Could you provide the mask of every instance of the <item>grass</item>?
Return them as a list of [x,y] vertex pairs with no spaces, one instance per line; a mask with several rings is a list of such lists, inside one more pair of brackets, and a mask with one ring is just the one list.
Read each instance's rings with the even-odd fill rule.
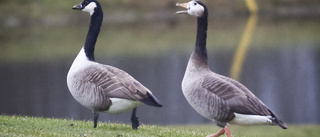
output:
[[[132,130],[130,124],[110,123],[106,123],[100,122],[95,130],[93,127],[93,123],[90,121],[83,121],[63,119],[45,118],[41,118],[22,116],[12,116],[0,115],[0,137],[13,136],[77,136],[86,137],[84,136],[92,137],[99,136],[122,137],[142,137],[146,136],[151,137],[198,137],[205,136],[219,130],[218,126],[208,125],[191,125],[171,126],[141,125],[138,130]],[[231,130],[234,137],[254,137],[258,136],[267,137],[273,136],[271,137],[299,137],[304,136],[313,137],[320,136],[320,125],[289,125],[289,130],[282,130],[281,128],[273,126],[252,126],[248,127],[244,126],[231,126]]]
[[86,136],[90,137],[95,136],[125,137],[130,136],[130,137],[153,136],[159,137],[176,136],[204,136],[205,134],[200,132],[196,132],[196,130],[174,129],[170,127],[165,127],[150,125],[144,125],[140,126],[138,130],[132,130],[130,125],[126,124],[122,124],[106,123],[99,122],[98,126],[95,130],[93,127],[93,123],[90,121],[82,121],[62,119],[42,118],[29,117],[21,116],[0,116],[0,136],[62,136]]

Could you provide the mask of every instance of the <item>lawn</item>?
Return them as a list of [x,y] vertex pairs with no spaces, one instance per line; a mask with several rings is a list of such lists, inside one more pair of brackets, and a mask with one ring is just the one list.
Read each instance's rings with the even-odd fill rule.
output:
[[[216,126],[212,125],[180,125],[168,126],[146,125],[142,124],[138,130],[132,130],[130,125],[128,124],[99,122],[98,126],[95,130],[91,121],[83,121],[64,119],[45,118],[41,118],[22,116],[12,116],[0,115],[0,137],[13,136],[70,136],[93,137],[97,136],[132,137],[171,137],[198,137],[205,136],[214,132],[220,129]],[[316,137],[320,136],[320,125],[289,125],[287,130],[282,130],[281,128],[273,126],[231,126],[231,130],[234,137],[281,137]]]

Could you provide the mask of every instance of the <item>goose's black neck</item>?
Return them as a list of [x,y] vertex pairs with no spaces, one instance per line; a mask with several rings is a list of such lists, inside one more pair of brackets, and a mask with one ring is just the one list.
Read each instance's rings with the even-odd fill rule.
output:
[[207,56],[206,42],[207,36],[208,17],[208,15],[207,11],[206,9],[202,16],[197,18],[197,30],[196,43],[194,51],[205,64],[207,64],[208,57]]
[[94,55],[94,51],[97,38],[100,31],[101,26],[103,19],[103,13],[102,9],[100,5],[97,5],[97,6],[94,10],[93,14],[91,15],[91,19],[89,28],[84,47],[84,50],[86,55],[89,60],[93,61],[95,60]]

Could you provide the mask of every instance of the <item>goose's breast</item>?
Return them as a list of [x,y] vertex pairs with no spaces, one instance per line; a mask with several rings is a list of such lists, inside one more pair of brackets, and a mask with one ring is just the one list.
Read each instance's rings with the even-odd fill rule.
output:
[[82,105],[90,109],[99,110],[104,110],[108,108],[111,102],[107,95],[104,95],[104,91],[103,93],[96,85],[92,83],[88,83],[88,82],[83,80],[79,77],[78,76],[80,75],[73,75],[75,76],[70,76],[68,79],[68,87],[70,91],[70,92],[77,102],[78,102]]
[[207,118],[210,118],[210,111],[212,112],[210,109],[210,96],[201,86],[201,79],[197,78],[196,76],[186,75],[185,76],[182,83],[182,88],[183,94],[188,102],[191,106],[194,109],[201,115]]
[[89,69],[97,67],[97,63],[88,63],[87,67],[84,67],[80,69],[71,69],[75,66],[72,66],[68,74],[67,79],[67,84],[70,92],[75,99],[77,101],[82,105],[90,109],[99,110],[105,110],[109,107],[111,102],[107,94],[96,82],[92,81],[90,81],[90,78],[95,77],[101,77],[100,75],[96,75],[93,70],[99,70],[97,69]]

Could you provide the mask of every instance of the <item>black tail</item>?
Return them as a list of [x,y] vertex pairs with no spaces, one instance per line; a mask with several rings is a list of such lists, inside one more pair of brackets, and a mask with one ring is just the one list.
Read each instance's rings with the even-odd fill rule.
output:
[[287,126],[284,122],[277,118],[275,114],[270,110],[269,111],[271,114],[272,118],[271,119],[273,124],[276,125],[277,125],[284,129],[287,129]]
[[273,118],[275,119],[272,119],[273,124],[277,125],[284,129],[287,129],[287,127],[285,123],[280,120],[276,117]]
[[160,102],[154,95],[147,92],[148,96],[145,98],[141,100],[140,101],[147,105],[157,107],[162,107],[162,104]]

